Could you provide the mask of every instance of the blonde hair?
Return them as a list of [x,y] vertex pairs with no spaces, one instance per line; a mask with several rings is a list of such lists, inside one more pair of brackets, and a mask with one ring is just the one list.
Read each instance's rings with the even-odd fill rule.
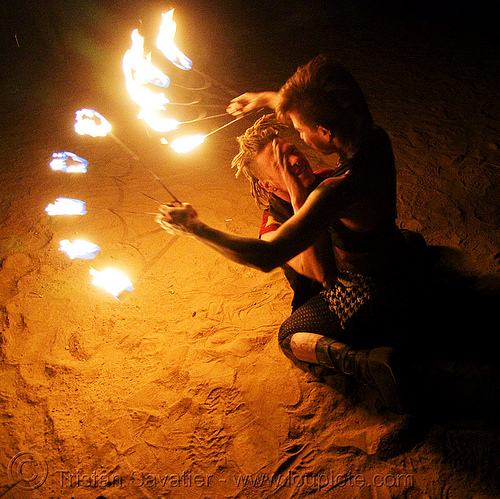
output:
[[236,138],[240,147],[240,151],[232,160],[231,167],[236,169],[236,177],[242,174],[250,180],[251,188],[251,192],[258,206],[262,208],[268,208],[270,194],[258,184],[260,179],[255,175],[255,158],[268,144],[281,134],[290,129],[287,125],[278,121],[274,115],[268,114],[260,118],[240,136]]

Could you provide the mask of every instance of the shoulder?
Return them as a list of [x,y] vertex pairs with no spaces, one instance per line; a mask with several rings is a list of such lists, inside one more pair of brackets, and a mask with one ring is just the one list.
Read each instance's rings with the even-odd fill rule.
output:
[[335,171],[334,169],[330,168],[324,168],[314,171],[314,175],[315,175],[317,179],[322,179],[327,178],[333,175]]
[[360,150],[365,150],[370,153],[378,152],[382,154],[392,154],[392,146],[390,138],[387,132],[382,128],[378,126],[374,126],[370,131],[367,136]]
[[336,198],[345,193],[346,194],[350,193],[356,186],[356,173],[349,170],[339,176],[333,176],[325,178],[314,190],[313,193],[315,197],[328,199],[332,197]]

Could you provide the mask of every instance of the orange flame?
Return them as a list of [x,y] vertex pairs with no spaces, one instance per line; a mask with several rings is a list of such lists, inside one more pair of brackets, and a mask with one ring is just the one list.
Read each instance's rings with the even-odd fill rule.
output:
[[194,149],[202,143],[203,143],[206,137],[207,136],[200,134],[190,136],[182,137],[178,139],[174,140],[170,143],[170,147],[177,153],[184,153],[189,152]]
[[169,78],[153,65],[151,61],[151,52],[146,57],[144,54],[144,39],[136,29],[131,34],[132,42],[132,46],[125,54],[123,58],[122,65],[125,76],[126,86],[133,101],[141,107],[138,118],[144,120],[154,131],[165,132],[177,129],[180,123],[176,120],[166,118],[162,118],[159,114],[159,110],[165,110],[165,106],[170,102],[163,92],[154,92],[146,86],[151,83],[157,86],[166,87],[170,84]]
[[132,45],[130,49],[126,51],[122,64],[125,76],[127,88],[133,101],[142,107],[154,109],[165,109],[165,106],[169,101],[163,92],[155,93],[144,86],[149,82],[149,78],[155,70],[151,63],[151,53],[144,57],[144,38],[139,34],[138,30],[134,30],[131,35],[132,41]]
[[184,70],[188,70],[192,68],[192,61],[181,52],[177,47],[174,42],[176,30],[176,24],[173,20],[174,8],[168,12],[162,15],[162,21],[157,39],[157,48],[162,51],[162,52],[169,61],[177,67]]

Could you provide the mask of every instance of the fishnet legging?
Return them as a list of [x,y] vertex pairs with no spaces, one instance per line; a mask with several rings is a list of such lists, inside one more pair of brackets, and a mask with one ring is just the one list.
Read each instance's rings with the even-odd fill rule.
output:
[[333,289],[323,291],[296,310],[281,326],[278,337],[279,344],[286,356],[299,363],[291,351],[290,342],[294,333],[303,332],[313,333],[332,338],[357,348],[372,348],[378,346],[408,346],[418,341],[419,313],[415,306],[419,290],[423,289],[419,279],[403,281],[399,279],[373,280],[357,274],[346,273],[341,273]]
[[366,343],[372,341],[370,324],[374,318],[373,296],[374,284],[372,280],[361,275],[344,272],[339,275],[336,283],[331,289],[323,291],[296,310],[281,326],[278,337],[279,343],[286,356],[297,362],[289,346],[293,333],[306,332],[318,334],[352,344]]
[[[290,345],[292,334],[299,332],[308,332],[338,339],[343,339],[345,335],[339,319],[335,313],[330,310],[328,302],[324,292],[323,292],[309,300],[299,308],[287,319],[282,323],[278,336],[278,340],[281,348],[286,356],[296,363],[300,367],[303,363],[296,358],[293,354]],[[305,363],[301,368],[306,369]]]
[[297,332],[310,332],[334,338],[345,334],[341,326],[340,320],[336,314],[330,310],[328,301],[324,291],[306,302],[284,321],[280,328],[278,340],[281,345],[288,337]]

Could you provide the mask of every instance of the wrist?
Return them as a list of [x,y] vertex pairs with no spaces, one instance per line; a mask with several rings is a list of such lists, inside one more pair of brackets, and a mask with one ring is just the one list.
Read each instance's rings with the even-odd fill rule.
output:
[[265,105],[271,109],[275,110],[277,106],[278,100],[278,93],[273,91],[266,91],[261,93]]
[[201,221],[198,220],[190,226],[190,232],[193,236],[203,238],[207,231],[208,227],[208,226]]

